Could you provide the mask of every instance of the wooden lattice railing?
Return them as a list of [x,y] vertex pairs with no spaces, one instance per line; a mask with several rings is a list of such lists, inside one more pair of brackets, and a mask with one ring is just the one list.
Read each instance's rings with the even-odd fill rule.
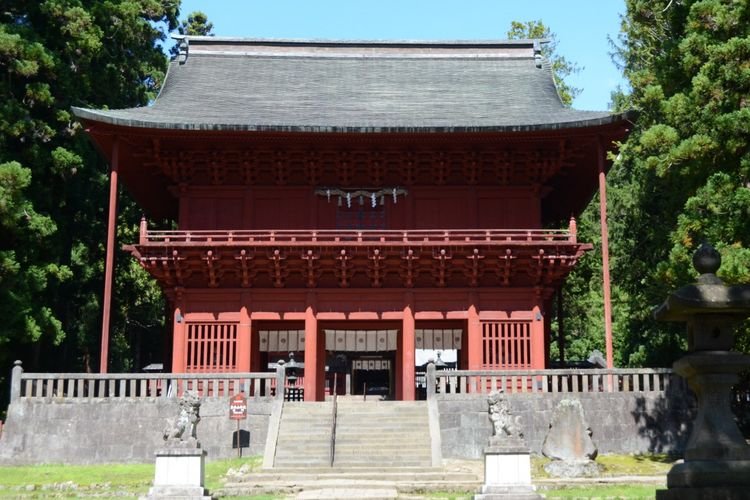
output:
[[142,222],[139,245],[167,244],[175,246],[201,243],[264,246],[308,246],[312,244],[319,246],[349,244],[368,244],[413,245],[425,244],[460,245],[517,242],[551,242],[576,242],[575,230],[526,229],[488,230],[457,229],[453,230],[253,230],[149,230]]

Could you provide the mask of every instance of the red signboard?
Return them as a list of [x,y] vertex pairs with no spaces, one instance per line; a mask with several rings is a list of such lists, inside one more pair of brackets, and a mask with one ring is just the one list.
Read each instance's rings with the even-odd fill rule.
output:
[[243,393],[233,396],[230,400],[229,415],[230,419],[241,420],[247,418],[247,401]]

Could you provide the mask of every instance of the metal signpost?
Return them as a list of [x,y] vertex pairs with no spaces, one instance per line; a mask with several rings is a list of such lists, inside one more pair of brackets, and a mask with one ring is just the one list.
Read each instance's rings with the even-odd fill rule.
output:
[[238,457],[241,457],[240,427],[240,421],[247,418],[247,401],[245,396],[242,392],[231,397],[229,408],[229,418],[237,421],[236,444],[238,452]]

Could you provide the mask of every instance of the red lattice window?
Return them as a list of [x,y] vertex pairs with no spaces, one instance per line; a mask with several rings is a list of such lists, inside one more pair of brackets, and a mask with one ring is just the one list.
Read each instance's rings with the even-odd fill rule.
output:
[[483,364],[486,369],[531,369],[531,321],[525,320],[506,320],[494,322],[482,322],[483,352]]
[[236,371],[237,361],[237,323],[192,323],[187,325],[187,349],[186,372],[225,372]]

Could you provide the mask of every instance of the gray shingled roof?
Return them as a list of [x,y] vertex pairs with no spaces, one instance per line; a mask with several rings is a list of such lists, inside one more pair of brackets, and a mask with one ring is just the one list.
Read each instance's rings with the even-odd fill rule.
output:
[[290,51],[286,53],[192,51],[185,64],[171,62],[167,79],[160,95],[151,106],[109,111],[73,108],[79,118],[131,127],[215,130],[353,131],[373,132],[412,131],[537,130],[601,125],[620,120],[623,116],[602,112],[580,111],[562,107],[548,65],[538,68],[533,57],[509,57],[480,55],[464,50],[459,56],[441,57],[415,52],[411,57],[408,49],[396,54],[382,54],[378,57],[328,56],[324,51],[313,55]]

